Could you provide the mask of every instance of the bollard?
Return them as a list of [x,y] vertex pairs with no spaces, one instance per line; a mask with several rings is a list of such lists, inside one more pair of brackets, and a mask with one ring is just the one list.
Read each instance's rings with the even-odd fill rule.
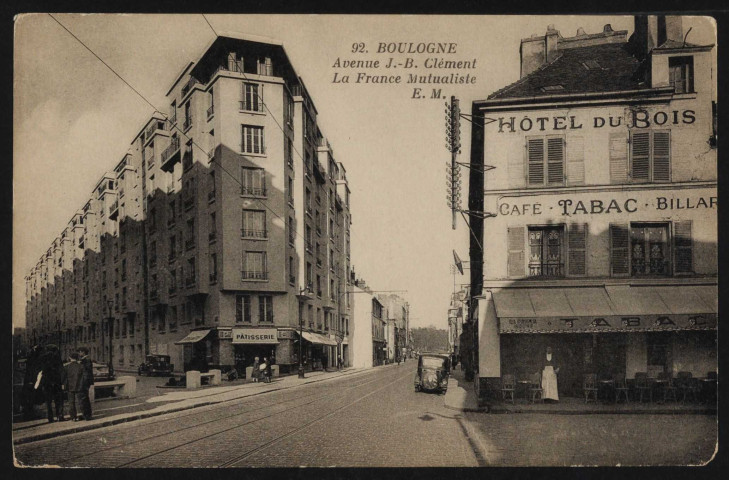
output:
[[186,371],[186,388],[188,389],[201,388],[201,375],[199,371],[194,370]]
[[221,378],[222,374],[220,369],[211,369],[207,372],[214,375],[213,376],[210,380],[209,383],[211,385],[220,385],[221,383]]

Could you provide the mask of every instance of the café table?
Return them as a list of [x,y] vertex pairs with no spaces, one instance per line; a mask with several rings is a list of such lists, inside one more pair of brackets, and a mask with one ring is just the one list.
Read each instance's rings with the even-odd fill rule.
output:
[[529,387],[530,383],[531,385],[531,380],[522,378],[522,379],[517,380],[517,384],[519,385],[519,390],[520,388],[523,392],[523,398],[528,401]]
[[609,401],[609,394],[614,388],[615,384],[613,378],[604,378],[598,381],[598,398],[603,397],[602,393],[608,392],[605,396],[604,400]]

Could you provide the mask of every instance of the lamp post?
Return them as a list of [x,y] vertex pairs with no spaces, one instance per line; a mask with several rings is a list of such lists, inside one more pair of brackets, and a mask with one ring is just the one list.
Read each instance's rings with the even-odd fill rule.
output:
[[303,302],[311,300],[311,294],[313,293],[309,284],[306,288],[300,288],[297,298],[299,301],[299,355],[298,378],[305,378],[302,353],[303,339]]
[[109,314],[108,321],[107,319],[108,324],[109,346],[109,369],[113,368],[113,362],[112,364],[113,354],[112,340],[113,328],[113,323],[114,319],[111,312],[112,312],[113,300],[109,299],[108,298],[107,303]]

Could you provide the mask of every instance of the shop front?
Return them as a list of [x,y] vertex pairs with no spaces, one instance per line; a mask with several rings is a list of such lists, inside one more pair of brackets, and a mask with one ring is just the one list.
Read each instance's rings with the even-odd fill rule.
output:
[[202,372],[207,372],[214,363],[214,336],[210,334],[212,329],[199,329],[190,331],[185,337],[174,343],[183,346],[183,363],[184,371],[195,370]]
[[337,341],[326,336],[312,332],[305,331],[301,333],[302,337],[294,345],[294,358],[298,360],[298,356],[299,342],[303,339],[301,347],[303,359],[303,363],[305,370],[322,370],[330,366],[332,361],[336,362],[336,353]]
[[479,302],[480,387],[486,387],[505,374],[512,374],[518,379],[527,379],[530,375],[541,371],[547,347],[551,347],[555,364],[559,367],[558,384],[560,396],[581,396],[584,375],[593,374],[605,379],[624,374],[630,383],[638,372],[645,372],[649,378],[664,375],[676,376],[678,372],[689,372],[695,377],[706,377],[708,372],[716,371],[717,351],[716,336],[717,318],[717,285],[628,286],[624,285],[605,285],[601,286],[559,288],[504,288],[487,292]]
[[273,364],[277,363],[276,355],[276,351],[279,344],[278,335],[278,330],[275,328],[261,328],[249,327],[247,328],[232,328],[232,335],[231,342],[233,349],[233,358],[234,366],[241,377],[245,377],[246,367],[252,367],[257,357],[260,363],[265,358],[269,360],[273,359]]
[[373,339],[373,365],[376,366],[383,365],[386,363],[387,349],[386,342],[383,340],[379,340]]

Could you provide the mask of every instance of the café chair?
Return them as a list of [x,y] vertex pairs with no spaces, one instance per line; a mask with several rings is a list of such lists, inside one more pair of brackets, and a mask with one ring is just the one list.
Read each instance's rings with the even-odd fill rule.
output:
[[501,386],[502,400],[506,401],[508,394],[511,400],[512,404],[514,404],[515,384],[515,378],[513,374],[504,374],[501,379]]
[[663,402],[665,403],[670,395],[675,403],[677,400],[677,389],[674,383],[671,372],[664,372],[659,375],[658,379],[662,381],[663,397]]
[[690,394],[693,401],[697,401],[698,397],[698,391],[699,389],[695,378],[693,378],[692,373],[688,371],[681,371],[677,373],[675,384],[682,392],[682,403],[686,401],[688,394]]
[[541,373],[538,372],[530,375],[529,391],[531,395],[531,399],[532,403],[535,403],[537,399],[543,402],[543,390],[541,387]]
[[613,387],[615,391],[615,403],[617,403],[621,395],[624,394],[626,402],[629,402],[629,393],[625,375],[624,373],[613,373]]
[[647,392],[649,397],[649,401],[652,402],[653,401],[652,392],[653,394],[652,386],[649,380],[646,372],[635,372],[635,388],[639,395],[639,402],[642,403],[643,401],[643,394]]
[[590,396],[592,395],[594,401],[597,401],[598,388],[597,385],[597,375],[593,373],[589,374],[585,374],[583,380],[583,389],[585,397],[585,404],[590,400]]

